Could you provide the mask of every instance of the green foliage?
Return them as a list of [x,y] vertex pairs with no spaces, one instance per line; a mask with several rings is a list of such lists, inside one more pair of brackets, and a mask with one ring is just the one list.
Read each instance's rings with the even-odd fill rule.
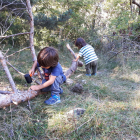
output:
[[[103,9],[109,13],[108,16],[110,15],[110,22],[109,27],[110,25],[111,30],[118,32],[123,29],[124,31],[125,29],[125,33],[123,34],[127,34],[129,33],[129,29],[127,28],[133,28],[134,31],[135,29],[135,24],[137,24],[139,18],[138,14],[136,10],[131,11],[130,4],[129,0],[127,3],[125,0],[118,0],[112,1],[114,0],[108,0],[106,4],[105,3],[105,7],[107,8]],[[132,7],[133,8],[133,4]]]
[[57,23],[61,22],[62,25],[62,22],[66,22],[69,18],[70,20],[70,15],[72,14],[72,10],[71,9],[59,15],[59,17],[52,15],[51,17],[47,17],[46,14],[42,13],[38,13],[34,18],[35,26],[40,26],[41,28],[46,27],[47,29],[54,30],[58,27],[59,24]]

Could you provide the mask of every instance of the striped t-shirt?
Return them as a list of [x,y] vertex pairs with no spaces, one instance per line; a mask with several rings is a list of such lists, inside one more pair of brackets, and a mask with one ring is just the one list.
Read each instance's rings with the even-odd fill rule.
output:
[[85,62],[86,65],[91,62],[96,61],[94,60],[98,60],[98,58],[95,52],[93,47],[91,45],[87,44],[87,45],[82,47],[79,52],[79,56],[84,58]]

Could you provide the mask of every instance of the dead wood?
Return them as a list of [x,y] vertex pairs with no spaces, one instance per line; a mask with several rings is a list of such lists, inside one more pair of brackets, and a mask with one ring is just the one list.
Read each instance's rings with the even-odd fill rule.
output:
[[33,41],[34,35],[34,21],[32,12],[32,8],[30,2],[30,0],[26,0],[27,7],[30,18],[30,31],[29,38],[30,42],[31,52],[33,60],[33,62],[37,60],[36,53],[35,55],[34,43],[34,39]]
[[0,39],[5,38],[13,37],[16,36],[20,35],[29,34],[29,32],[27,32],[23,33],[13,34],[12,35],[6,36],[0,36]]
[[40,91],[33,91],[29,90],[31,91],[23,91],[11,94],[0,94],[0,108],[2,108],[11,105],[9,104],[13,104],[17,105],[22,102],[26,101],[35,97],[41,93]]
[[0,89],[0,94],[13,94],[13,92],[5,91],[1,91]]
[[[0,94],[0,108],[2,108],[11,105],[9,104],[14,104],[16,105],[20,103],[21,102],[23,102],[31,99],[35,97],[40,94],[42,93],[39,91],[35,91],[29,90],[31,91],[21,91],[19,92],[18,90],[17,94],[13,93],[14,94],[8,94],[9,92],[6,93],[6,90],[5,93],[6,94]],[[71,67],[64,73],[67,78],[69,77],[76,71],[77,67],[77,62],[73,61],[72,62]],[[18,71],[17,70],[17,69],[14,68],[14,70]],[[24,74],[20,72],[18,72],[21,74]],[[3,90],[2,92],[4,92]]]
[[65,78],[68,78],[76,71],[77,67],[77,62],[73,61],[72,62],[71,67],[63,74],[67,77]]
[[[6,61],[6,63],[9,65],[17,72],[21,75],[24,76],[25,74],[16,69],[10,62]],[[32,76],[32,80],[34,80],[34,82],[40,85],[41,83],[34,78]]]
[[2,54],[1,50],[0,53],[0,62],[1,62],[7,76],[13,91],[14,92],[16,93],[17,91],[16,86],[11,75],[6,63],[6,62],[3,55]]
[[[69,44],[65,45],[67,46],[67,48],[71,53],[74,58],[75,60],[76,58],[76,56],[74,52],[70,46]],[[82,67],[83,66],[83,62],[82,62],[78,60],[78,67]]]

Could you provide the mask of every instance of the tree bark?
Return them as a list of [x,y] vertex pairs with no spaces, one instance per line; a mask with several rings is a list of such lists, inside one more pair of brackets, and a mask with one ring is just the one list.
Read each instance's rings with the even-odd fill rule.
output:
[[13,92],[5,91],[1,91],[0,89],[0,94],[13,94]]
[[76,70],[78,65],[76,64],[79,62],[72,61],[71,67],[63,74],[67,77],[65,78],[69,78]]
[[[76,60],[76,56],[74,52],[71,48],[69,44],[65,45],[67,46],[67,48],[71,53]],[[83,66],[83,62],[82,62],[78,60],[78,66],[81,67]]]
[[0,94],[0,108],[2,108],[11,105],[9,104],[13,104],[17,105],[22,102],[26,101],[35,97],[35,96],[40,95],[38,94],[42,92],[36,91],[23,91],[19,93],[18,91],[16,95],[16,93],[10,94],[6,93],[8,94]]
[[[19,103],[27,101],[37,96],[37,95],[41,94],[41,91],[35,91],[31,90],[29,91],[21,91],[16,93],[10,94],[10,92],[8,91],[1,91],[0,94],[1,92],[0,97],[0,108],[2,108],[11,105],[9,104],[13,104],[18,105]],[[72,64],[70,68],[64,73],[67,78],[69,77],[76,71],[77,67],[77,62],[73,61],[72,60]]]
[[34,39],[33,41],[34,37],[34,21],[32,12],[32,8],[30,2],[30,0],[26,0],[26,4],[27,4],[28,11],[30,18],[30,38],[29,36],[30,40],[30,43],[31,51],[33,62],[37,60],[36,53],[35,55],[34,43]]
[[4,69],[6,74],[8,78],[13,91],[15,94],[17,91],[16,86],[10,73],[5,60],[3,56],[1,50],[0,53],[0,60]]

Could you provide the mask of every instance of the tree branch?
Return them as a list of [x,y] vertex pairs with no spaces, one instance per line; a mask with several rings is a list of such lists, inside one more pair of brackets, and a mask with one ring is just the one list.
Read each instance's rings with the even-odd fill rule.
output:
[[[76,56],[74,52],[71,48],[69,44],[66,45],[68,50],[70,51],[74,58],[75,60],[76,58]],[[83,62],[82,62],[78,60],[78,66],[81,67],[83,66]]]
[[6,7],[13,4],[15,1],[16,3],[16,0],[14,1],[13,2],[6,5],[5,5],[1,8],[0,9],[1,10]]
[[[14,66],[7,61],[6,61],[8,64],[9,65],[17,72],[21,75],[24,76],[25,74],[16,69]],[[40,85],[41,83],[36,80],[36,79],[32,77],[32,78],[36,83]]]
[[33,41],[34,35],[34,21],[32,12],[32,8],[30,2],[30,0],[26,0],[27,8],[28,8],[28,12],[30,16],[31,20],[30,18],[30,38],[29,36],[31,50],[32,57],[33,61],[37,60],[36,53],[35,55],[34,43],[34,39]]
[[12,92],[6,91],[1,91],[0,89],[0,94],[14,94]]
[[0,36],[0,39],[5,38],[14,37],[15,36],[27,34],[30,34],[30,32],[26,32],[24,33],[20,33],[7,36]]
[[138,6],[139,10],[139,16],[140,14],[140,4],[139,4],[134,0],[132,0],[132,4],[134,4]]
[[6,64],[6,62],[3,55],[2,54],[1,50],[0,53],[0,60],[4,69],[7,76],[9,80],[10,84],[12,88],[15,93],[17,92],[16,86],[11,75],[9,70]]

